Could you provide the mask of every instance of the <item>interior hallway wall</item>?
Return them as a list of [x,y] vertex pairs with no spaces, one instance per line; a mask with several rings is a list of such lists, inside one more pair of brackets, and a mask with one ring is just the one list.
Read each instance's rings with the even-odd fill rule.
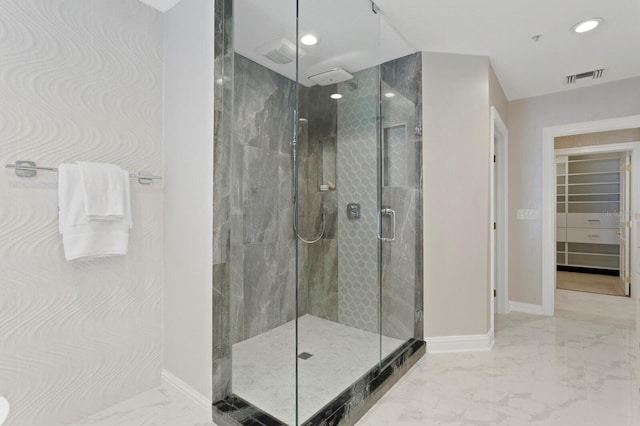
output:
[[555,138],[554,143],[554,148],[559,149],[608,144],[613,144],[640,141],[640,128],[632,128],[628,129],[625,129],[592,133],[559,137]]
[[164,309],[162,321],[164,336],[163,353],[164,357],[163,368],[209,399],[212,394],[212,324],[213,206],[213,126],[214,6],[209,0],[183,0],[164,14],[165,34],[164,55],[165,65],[164,88],[164,160],[165,166],[164,255]]
[[489,62],[487,57],[423,52],[424,182],[425,323],[425,338],[441,336],[487,335],[490,327],[489,318],[489,185],[490,125]]
[[502,119],[506,124],[508,121],[508,101],[493,68],[490,63],[489,68],[489,100],[490,106],[494,106]]
[[613,118],[640,114],[640,77],[547,95],[511,101],[509,105],[509,257],[509,300],[536,305],[542,305],[542,219],[531,221],[520,221],[516,219],[516,209],[536,209],[542,215],[542,130],[546,127]]
[[30,159],[45,167],[82,160],[114,163],[134,173],[144,169],[162,176],[162,14],[136,0],[111,1],[107,0],[26,0],[0,2],[0,162],[3,166],[0,176],[0,391],[12,404],[7,426],[65,425],[159,384],[162,355],[162,235],[163,181],[144,186],[131,179],[133,224],[128,255],[67,263],[58,231],[57,174],[43,171],[32,178],[19,178],[3,164]]

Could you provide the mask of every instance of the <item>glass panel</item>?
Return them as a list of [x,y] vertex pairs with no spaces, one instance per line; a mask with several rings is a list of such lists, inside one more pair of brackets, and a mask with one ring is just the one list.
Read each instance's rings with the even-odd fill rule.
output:
[[422,296],[416,294],[416,282],[421,274],[421,249],[420,215],[417,206],[421,206],[421,170],[422,146],[421,123],[421,55],[412,54],[404,57],[384,62],[381,67],[382,120],[383,138],[381,149],[382,168],[381,191],[381,265],[382,274],[381,353],[382,359],[408,340],[415,337],[417,315],[416,300]]
[[[344,391],[379,363],[379,297],[377,239],[377,153],[380,79],[379,74],[379,19],[368,2],[359,2],[299,0],[299,39],[308,34],[314,35],[318,41],[315,45],[300,44],[298,98],[300,129],[297,162],[298,200],[297,209],[300,238],[298,242],[299,263],[298,280],[298,420],[301,424]],[[351,28],[356,21],[359,29],[346,38],[335,28]]]
[[293,168],[291,150],[293,135],[293,114],[296,104],[295,59],[295,1],[276,1],[242,0],[234,2],[233,103],[231,145],[228,162],[231,168],[230,191],[230,299],[230,326],[229,335],[232,345],[232,392],[284,423],[294,426],[296,412],[295,373],[296,321],[296,248],[293,227]]
[[[234,394],[277,420],[265,423],[303,424],[364,377],[371,379],[380,372],[381,359],[413,337],[421,338],[422,305],[421,190],[421,58],[383,21],[381,12],[370,2],[294,0],[222,0],[216,2],[216,26],[223,34],[216,38],[216,122],[215,137],[217,232],[222,259],[214,280],[219,310],[215,313],[214,380],[221,404],[234,405]],[[317,37],[317,43],[299,44],[307,33]],[[381,279],[383,272],[389,291],[381,292]],[[386,116],[381,113],[381,88],[384,94]],[[358,32],[337,30],[352,27],[357,22]]]

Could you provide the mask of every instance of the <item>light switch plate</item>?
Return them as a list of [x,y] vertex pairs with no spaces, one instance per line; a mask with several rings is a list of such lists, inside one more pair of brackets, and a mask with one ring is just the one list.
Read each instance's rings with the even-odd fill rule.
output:
[[534,209],[518,209],[517,212],[517,219],[520,220],[537,220],[538,218],[538,210]]

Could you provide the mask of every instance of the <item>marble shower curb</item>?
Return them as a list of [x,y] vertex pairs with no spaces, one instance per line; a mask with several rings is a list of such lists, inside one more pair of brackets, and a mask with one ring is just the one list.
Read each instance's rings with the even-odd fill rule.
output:
[[[384,359],[382,371],[377,365],[308,420],[301,426],[315,426],[331,424],[337,426],[352,426],[417,362],[426,352],[426,342],[412,338]],[[288,426],[244,400],[232,394],[228,398],[212,403],[213,421],[220,426],[251,426],[255,425],[272,426]]]

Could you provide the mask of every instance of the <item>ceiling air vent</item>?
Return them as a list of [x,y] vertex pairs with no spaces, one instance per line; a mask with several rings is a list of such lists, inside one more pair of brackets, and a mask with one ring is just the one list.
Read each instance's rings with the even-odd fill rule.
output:
[[582,79],[589,78],[594,80],[602,78],[604,73],[604,68],[572,75],[566,77],[566,84],[573,84]]
[[[296,56],[296,44],[287,39],[282,37],[262,45],[255,49],[255,51],[265,56],[272,61],[278,64],[286,64],[295,60]],[[298,56],[301,57],[305,55],[305,53],[302,49],[298,49]]]

